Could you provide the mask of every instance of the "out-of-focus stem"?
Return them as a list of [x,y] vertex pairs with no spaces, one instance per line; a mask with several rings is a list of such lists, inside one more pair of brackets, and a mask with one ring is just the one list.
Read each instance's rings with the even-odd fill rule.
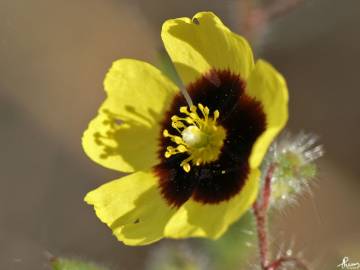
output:
[[262,33],[266,30],[274,19],[284,16],[297,9],[306,0],[274,0],[260,1],[262,4],[258,1],[250,0],[238,0],[237,4],[239,8],[239,13],[236,14],[239,15],[240,19],[242,34],[251,41],[256,42],[257,38],[261,37]]
[[298,7],[303,3],[306,1],[304,0],[289,0],[283,1],[275,1],[266,9],[266,13],[268,14],[269,19],[274,19],[280,17],[289,13],[294,10]]
[[248,38],[251,38],[252,34],[253,34],[252,15],[254,7],[254,4],[252,0],[243,0],[238,2],[240,9],[241,18],[242,32],[243,35]]

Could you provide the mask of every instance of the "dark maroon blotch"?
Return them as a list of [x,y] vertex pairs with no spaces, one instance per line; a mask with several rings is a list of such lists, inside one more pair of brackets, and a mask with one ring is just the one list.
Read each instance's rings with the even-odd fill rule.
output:
[[162,132],[165,128],[172,134],[178,134],[171,126],[171,116],[180,114],[179,108],[186,105],[185,99],[179,94],[175,97],[169,110],[166,114],[161,124],[161,134],[159,134],[159,149],[158,153],[161,163],[154,167],[154,172],[158,176],[161,193],[171,206],[179,207],[192,197],[195,201],[207,204],[216,204],[230,199],[240,192],[244,185],[249,173],[249,158],[253,145],[258,137],[263,133],[266,127],[266,119],[261,104],[245,93],[245,83],[237,76],[228,71],[221,71],[213,70],[186,88],[195,105],[199,103],[209,107],[211,114],[217,109],[221,113],[218,123],[226,129],[227,135],[218,160],[201,166],[191,166],[191,171],[187,174],[180,165],[181,161],[189,156],[185,154],[178,154],[168,158],[163,157],[168,145],[176,146],[170,139],[162,136]]

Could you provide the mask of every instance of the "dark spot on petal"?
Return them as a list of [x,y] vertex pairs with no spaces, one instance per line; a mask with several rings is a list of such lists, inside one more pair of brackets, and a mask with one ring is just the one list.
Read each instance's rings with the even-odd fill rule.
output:
[[164,154],[168,145],[176,146],[169,139],[162,136],[162,131],[166,129],[173,134],[177,133],[171,126],[171,116],[179,114],[179,108],[186,105],[186,101],[180,94],[175,97],[169,110],[166,114],[161,124],[161,134],[159,134],[159,150],[158,154],[161,161],[159,165],[155,166],[154,170],[159,179],[159,187],[163,196],[170,205],[179,207],[190,198],[205,204],[216,204],[230,199],[240,192],[246,181],[250,170],[248,161],[253,146],[258,137],[263,133],[266,127],[266,119],[261,104],[245,93],[245,84],[240,77],[228,71],[222,71],[212,70],[187,88],[194,104],[201,103],[209,107],[211,112],[218,109],[220,113],[219,123],[226,129],[227,137],[218,160],[201,166],[191,166],[191,170],[188,174],[179,165],[189,155],[185,154],[178,154],[165,159]]
[[192,20],[194,24],[199,25],[200,25],[200,21],[196,18],[193,18]]

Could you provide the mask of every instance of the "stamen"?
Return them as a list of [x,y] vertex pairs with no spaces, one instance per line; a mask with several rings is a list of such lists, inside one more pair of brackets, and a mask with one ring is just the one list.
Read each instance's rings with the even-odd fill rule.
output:
[[191,165],[190,167],[189,163],[186,163],[182,166],[185,172],[189,172],[191,169]]
[[219,117],[220,114],[218,110],[215,110],[214,113],[214,121],[216,121]]
[[[184,106],[179,108],[179,112],[187,116],[185,117],[180,117],[176,115],[171,117],[171,125],[180,135],[172,135],[166,130],[163,131],[163,136],[170,138],[171,141],[177,144],[177,147],[168,146],[165,153],[165,157],[168,158],[175,154],[184,153],[190,155],[179,164],[188,173],[191,169],[191,164],[197,166],[214,161],[218,158],[226,135],[225,129],[216,123],[220,115],[219,111],[215,110],[212,117],[210,117],[210,108],[199,103],[197,106],[192,105],[189,107]],[[196,111],[200,109],[201,115]]]

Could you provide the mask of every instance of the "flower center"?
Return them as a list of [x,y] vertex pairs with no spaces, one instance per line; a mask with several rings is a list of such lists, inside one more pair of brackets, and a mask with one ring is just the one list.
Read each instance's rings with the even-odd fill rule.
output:
[[[163,132],[163,137],[169,137],[177,146],[169,146],[166,148],[165,157],[168,158],[179,153],[188,153],[189,157],[183,160],[180,165],[184,170],[185,172],[189,172],[191,168],[191,165],[197,166],[217,160],[224,142],[226,136],[226,132],[224,128],[216,123],[220,113],[216,109],[211,117],[209,108],[199,103],[197,106],[192,105],[189,112],[188,107],[184,106],[180,108],[180,112],[185,115],[182,117],[175,115],[171,117],[172,123],[172,127],[180,134],[176,135],[170,134],[166,128]],[[198,109],[202,114],[198,114]]]

